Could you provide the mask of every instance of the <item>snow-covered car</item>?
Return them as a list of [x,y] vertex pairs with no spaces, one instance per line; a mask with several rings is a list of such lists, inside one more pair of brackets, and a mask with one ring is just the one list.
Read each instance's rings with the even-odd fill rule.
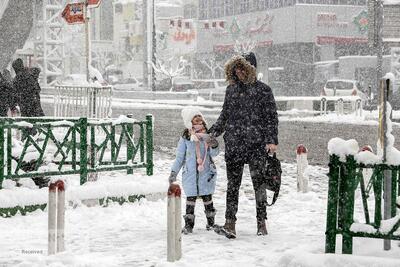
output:
[[359,96],[362,100],[366,101],[367,100],[367,96],[362,92],[361,86],[359,82],[355,80],[335,79],[331,79],[333,80],[328,80],[325,84],[321,92],[321,96]]
[[[57,84],[62,85],[68,85],[77,86],[88,85],[87,79],[85,74],[70,74],[62,78],[56,82]],[[97,81],[100,85],[105,86],[109,85],[108,84],[105,80],[102,80],[102,82],[99,82]]]
[[174,77],[172,81],[173,91],[180,92],[186,91],[190,90],[195,89],[194,86],[193,81],[188,77],[184,76],[180,76],[178,77]]
[[130,78],[125,79],[113,85],[114,90],[132,90],[134,91],[143,90],[143,83],[134,77],[130,77]]

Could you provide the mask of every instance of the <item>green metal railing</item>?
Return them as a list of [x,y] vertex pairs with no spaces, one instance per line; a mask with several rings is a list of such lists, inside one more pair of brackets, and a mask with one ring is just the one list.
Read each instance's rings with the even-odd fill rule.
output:
[[[336,234],[342,234],[342,253],[351,255],[353,246],[353,237],[362,237],[395,240],[400,240],[400,235],[394,233],[399,229],[400,223],[400,217],[396,217],[396,199],[400,190],[400,185],[399,176],[400,166],[393,166],[384,164],[368,165],[361,164],[356,162],[353,156],[346,156],[346,162],[341,162],[337,155],[331,155],[329,166],[329,182],[327,208],[326,237],[325,248],[325,253],[335,253],[336,245]],[[381,229],[382,221],[382,210],[384,171],[391,171],[392,175],[391,198],[391,212],[392,220],[391,229],[385,230]],[[365,223],[359,224],[366,231],[351,229],[354,222],[355,194],[359,187],[361,195],[361,200],[363,208]],[[362,169],[372,169],[372,174],[367,185],[365,183]],[[368,198],[373,197],[374,204],[372,208],[368,206]],[[372,209],[374,217],[372,222],[370,217]]]
[[[57,118],[0,118],[0,189],[4,179],[16,179],[24,177],[36,177],[75,174],[79,174],[81,185],[87,181],[88,173],[117,170],[127,170],[127,174],[132,174],[134,168],[146,168],[147,175],[153,175],[153,115],[147,115],[145,121],[137,121],[127,118],[118,122],[120,120],[89,120],[85,118],[69,118],[61,120]],[[22,133],[22,141],[13,138],[18,132]],[[126,146],[126,153],[121,152]],[[133,133],[138,131],[137,138]]]

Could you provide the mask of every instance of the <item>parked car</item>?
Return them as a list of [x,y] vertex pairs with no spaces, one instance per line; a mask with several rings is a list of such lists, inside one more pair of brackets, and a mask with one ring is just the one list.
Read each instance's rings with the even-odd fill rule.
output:
[[[56,84],[74,86],[82,86],[88,85],[87,79],[85,74],[70,74],[56,81]],[[108,84],[104,79],[103,82],[98,84],[103,86],[107,86]]]
[[172,85],[173,89],[172,91],[178,92],[182,92],[194,89],[194,85],[192,80],[188,77],[184,76],[179,76],[181,77],[174,77],[172,80]]
[[130,77],[130,78],[125,79],[113,85],[114,90],[140,90],[144,89],[143,87],[143,83],[134,77]]
[[358,96],[365,101],[367,100],[367,96],[362,92],[361,86],[358,81],[354,80],[336,79],[331,79],[333,80],[328,80],[325,84],[321,92],[321,96]]
[[[180,76],[178,77],[174,77],[172,80],[172,91],[175,92],[183,92],[194,89],[194,85],[192,81],[189,77],[184,76]],[[168,78],[167,78],[160,80],[156,80],[155,87],[157,91],[169,91],[171,88],[171,80]]]

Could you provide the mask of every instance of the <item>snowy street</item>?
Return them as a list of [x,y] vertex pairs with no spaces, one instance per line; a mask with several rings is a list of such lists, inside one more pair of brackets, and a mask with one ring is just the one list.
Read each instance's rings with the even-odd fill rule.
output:
[[[392,242],[392,251],[383,252],[381,240],[355,238],[353,255],[324,255],[325,239],[327,184],[326,168],[311,166],[308,171],[310,176],[311,192],[305,194],[296,192],[296,165],[284,163],[281,192],[278,201],[273,207],[268,209],[268,236],[262,237],[256,235],[255,204],[248,168],[246,167],[240,194],[237,228],[238,239],[230,240],[204,229],[206,222],[202,202],[198,200],[196,208],[196,224],[192,235],[183,236],[183,258],[175,264],[166,262],[167,201],[165,197],[155,201],[142,200],[138,203],[120,204],[112,204],[107,207],[90,207],[80,206],[76,208],[69,207],[66,212],[66,252],[52,256],[47,256],[47,212],[37,211],[27,216],[17,216],[10,218],[0,218],[0,266],[302,266],[307,267],[332,266],[375,266],[390,267],[400,266],[400,258],[398,242]],[[219,155],[216,160],[219,174],[214,200],[217,211],[217,223],[222,225],[224,221],[226,177],[223,156]],[[146,179],[165,180],[165,191],[170,167],[173,159],[171,155],[155,153],[155,175]],[[337,254],[341,251],[340,240],[337,247]],[[123,172],[118,175],[114,172],[113,176],[126,176]]]

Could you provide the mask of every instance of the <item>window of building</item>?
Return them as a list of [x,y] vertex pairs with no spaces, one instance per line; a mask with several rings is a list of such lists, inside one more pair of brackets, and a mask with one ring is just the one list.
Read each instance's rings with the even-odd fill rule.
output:
[[222,15],[226,16],[230,16],[233,15],[234,11],[233,13],[234,9],[233,0],[223,0],[223,10],[224,14]]
[[199,19],[207,19],[208,17],[208,0],[202,0],[204,1],[199,1]]
[[196,9],[197,10],[196,6],[192,4],[189,4],[184,6],[184,18],[197,18],[197,13]]
[[218,18],[223,16],[224,7],[224,0],[212,0],[212,3],[210,9],[211,18]]
[[250,11],[250,0],[241,0],[240,3],[239,9],[239,13],[245,13]]
[[265,0],[254,0],[253,5],[253,10],[257,11],[261,10],[265,10]]

